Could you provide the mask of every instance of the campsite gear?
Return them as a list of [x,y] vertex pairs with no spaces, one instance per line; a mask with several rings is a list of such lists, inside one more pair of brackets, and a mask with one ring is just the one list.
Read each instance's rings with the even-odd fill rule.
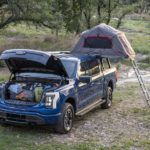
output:
[[20,84],[14,84],[10,85],[8,89],[10,94],[10,99],[16,99],[16,95],[20,93],[21,91],[22,93],[22,88]]
[[115,58],[130,58],[132,62],[133,68],[135,72],[137,78],[141,88],[143,92],[148,106],[150,107],[150,96],[143,79],[140,73],[139,69],[135,60],[135,53],[125,35],[123,32],[116,29],[103,23],[101,24],[83,32],[82,32],[79,40],[76,44],[71,52],[71,53],[76,54],[82,54],[95,55],[99,55],[100,57]]
[[34,99],[34,95],[33,91],[25,90],[22,91],[22,92],[16,95],[16,99],[19,100],[29,101],[33,101]]
[[37,86],[36,88],[35,86],[34,93],[35,97],[35,101],[38,102],[40,100],[43,90],[42,86]]
[[8,89],[12,92],[18,94],[16,93],[20,93],[22,90],[22,88],[20,84],[14,84],[10,85]]
[[76,44],[71,52],[71,53],[78,54],[79,54],[100,55],[101,57],[114,58],[130,58],[133,60],[135,57],[135,53],[123,32],[116,29],[103,23],[101,24],[83,32],[82,32],[79,40]]

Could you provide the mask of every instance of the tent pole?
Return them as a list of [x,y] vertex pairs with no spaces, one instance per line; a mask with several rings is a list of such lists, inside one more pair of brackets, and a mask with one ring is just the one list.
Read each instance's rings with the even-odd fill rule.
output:
[[134,70],[139,83],[143,93],[144,94],[147,106],[150,107],[150,96],[147,88],[143,79],[139,70],[139,68],[135,60],[133,59],[134,60],[130,60],[132,61],[132,65]]

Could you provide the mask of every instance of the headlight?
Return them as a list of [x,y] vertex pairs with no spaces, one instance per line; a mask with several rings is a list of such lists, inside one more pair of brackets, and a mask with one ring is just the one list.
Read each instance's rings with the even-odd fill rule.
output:
[[47,94],[46,92],[45,105],[47,107],[49,107],[55,109],[57,104],[57,102],[59,99],[59,93],[57,92],[48,92]]

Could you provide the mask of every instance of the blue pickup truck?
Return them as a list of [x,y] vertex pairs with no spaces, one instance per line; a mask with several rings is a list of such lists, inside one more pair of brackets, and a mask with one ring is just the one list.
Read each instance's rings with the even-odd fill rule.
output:
[[69,53],[45,52],[32,50],[22,49],[14,49],[5,51],[1,54],[0,59],[4,61],[9,69],[11,73],[9,81],[0,84],[0,120],[1,124],[18,124],[41,125],[51,125],[55,128],[57,132],[62,133],[67,133],[72,129],[74,117],[83,115],[94,108],[100,105],[104,109],[110,108],[112,104],[112,97],[113,91],[116,85],[117,75],[116,68],[112,68],[108,59],[95,56],[83,55],[74,55]]

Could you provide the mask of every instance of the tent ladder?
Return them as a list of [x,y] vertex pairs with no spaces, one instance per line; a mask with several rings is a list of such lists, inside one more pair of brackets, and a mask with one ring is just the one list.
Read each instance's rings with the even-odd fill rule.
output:
[[143,93],[145,97],[146,102],[149,108],[150,106],[150,96],[145,84],[140,72],[137,64],[135,60],[132,60],[133,70],[134,68],[135,73],[141,88]]

